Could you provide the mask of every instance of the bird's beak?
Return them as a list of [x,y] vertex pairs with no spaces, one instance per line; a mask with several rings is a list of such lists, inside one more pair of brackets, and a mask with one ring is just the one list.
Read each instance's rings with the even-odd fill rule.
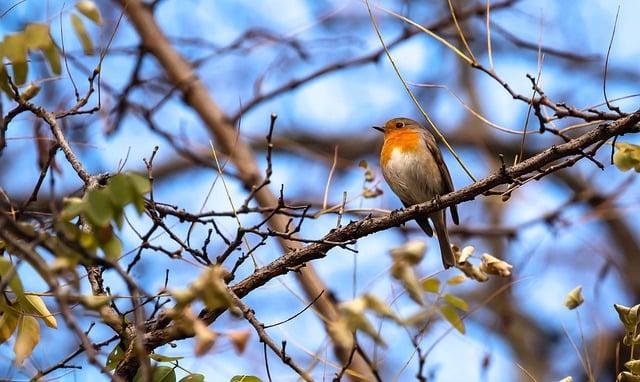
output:
[[384,133],[384,128],[383,128],[379,126],[372,126],[372,128],[379,131]]

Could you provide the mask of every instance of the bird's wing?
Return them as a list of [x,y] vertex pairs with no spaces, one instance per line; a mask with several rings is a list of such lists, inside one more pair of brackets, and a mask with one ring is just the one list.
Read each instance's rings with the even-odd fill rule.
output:
[[[449,172],[444,161],[441,153],[438,147],[434,137],[427,131],[426,134],[422,134],[425,140],[426,145],[429,150],[432,154],[437,164],[442,177],[445,182],[445,189],[446,193],[454,191],[452,180]],[[459,224],[459,217],[456,205],[452,205],[450,209],[453,222],[457,225]]]
[[[433,237],[433,230],[429,222],[427,217],[419,217],[415,218],[416,223],[420,226],[420,227],[429,237]],[[403,202],[403,204],[406,208],[411,206],[411,204]]]

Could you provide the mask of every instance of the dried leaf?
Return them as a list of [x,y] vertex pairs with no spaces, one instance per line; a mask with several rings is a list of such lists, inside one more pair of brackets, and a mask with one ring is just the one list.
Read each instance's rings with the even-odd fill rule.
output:
[[397,261],[392,266],[391,271],[391,275],[400,282],[413,300],[420,305],[424,305],[424,299],[422,293],[422,287],[412,268],[405,262],[401,261]]
[[447,284],[453,286],[453,285],[457,285],[463,283],[467,278],[466,276],[461,274],[462,275],[457,275],[452,277],[447,280]]
[[411,265],[415,265],[419,263],[423,258],[427,248],[426,242],[419,240],[412,240],[399,247],[395,248],[391,250],[391,254],[394,260],[402,260],[406,262]]
[[229,340],[233,346],[237,354],[242,354],[244,351],[251,335],[251,331],[247,329],[242,330],[237,330],[229,332],[226,335]]
[[16,339],[14,346],[15,359],[14,360],[15,364],[20,365],[24,362],[25,359],[29,357],[40,340],[40,328],[37,320],[33,317],[26,315],[22,315],[19,320],[18,325],[18,329]]
[[568,294],[565,300],[565,306],[569,309],[571,310],[576,308],[580,306],[584,301],[584,299],[582,295],[582,286],[578,286],[568,293]]
[[482,255],[482,262],[480,266],[480,270],[488,274],[499,275],[503,277],[507,277],[511,275],[512,265],[489,254],[486,253]]
[[193,323],[193,328],[195,335],[195,345],[194,352],[196,356],[201,356],[205,354],[212,348],[215,343],[216,339],[218,338],[218,334],[209,329],[203,321],[196,319]]

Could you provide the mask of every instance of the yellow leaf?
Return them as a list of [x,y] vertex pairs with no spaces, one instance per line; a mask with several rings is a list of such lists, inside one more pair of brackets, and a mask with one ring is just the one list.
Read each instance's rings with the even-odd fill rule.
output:
[[445,304],[439,307],[439,310],[442,316],[456,329],[461,333],[464,334],[465,332],[464,322],[460,318],[454,308],[451,305]]
[[45,49],[54,44],[49,33],[49,27],[47,24],[33,23],[27,25],[24,31],[27,47],[30,49]]
[[89,35],[81,19],[77,15],[73,14],[71,16],[71,23],[77,36],[82,44],[83,50],[86,55],[90,55],[93,54],[93,44]]
[[30,356],[40,339],[40,328],[36,319],[28,315],[24,315],[20,317],[18,325],[18,330],[14,347],[15,358],[14,360],[15,364],[22,364],[26,358]]
[[425,292],[434,293],[439,293],[440,287],[440,282],[441,281],[436,278],[428,278],[422,281],[422,288]]
[[451,277],[447,280],[447,284],[450,285],[456,285],[460,284],[466,280],[468,278],[464,275],[462,274]]
[[85,0],[81,0],[76,3],[76,9],[85,16],[97,24],[102,24],[102,21],[100,13],[96,5],[93,1]]
[[15,330],[17,326],[18,322],[18,315],[14,311],[10,310],[5,310],[0,318],[0,344],[6,342],[11,336]]
[[462,299],[454,295],[446,293],[443,297],[444,300],[451,305],[455,307],[464,311],[468,311],[469,307],[467,303]]
[[576,308],[580,306],[584,301],[584,299],[582,293],[582,286],[578,286],[568,293],[568,294],[565,301],[565,306],[569,309],[571,310]]
[[56,329],[57,327],[57,322],[54,316],[50,312],[40,297],[35,295],[25,295],[23,300],[20,301],[21,307],[27,312],[35,315],[42,320],[48,327]]

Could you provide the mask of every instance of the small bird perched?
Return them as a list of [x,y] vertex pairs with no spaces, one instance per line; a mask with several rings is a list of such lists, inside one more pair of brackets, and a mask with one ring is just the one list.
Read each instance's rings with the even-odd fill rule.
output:
[[[384,142],[380,155],[380,164],[384,178],[392,190],[400,199],[405,207],[429,201],[433,198],[453,191],[453,184],[448,170],[433,135],[416,121],[406,118],[397,118],[387,121],[383,127],[373,126],[373,128],[384,133]],[[444,210],[433,212],[427,217],[416,218],[416,222],[428,236],[433,237],[433,230],[429,224],[428,217],[432,221],[438,238],[444,269],[457,265],[452,251],[447,231],[445,214]],[[454,224],[460,224],[456,206],[451,206],[451,213]]]

